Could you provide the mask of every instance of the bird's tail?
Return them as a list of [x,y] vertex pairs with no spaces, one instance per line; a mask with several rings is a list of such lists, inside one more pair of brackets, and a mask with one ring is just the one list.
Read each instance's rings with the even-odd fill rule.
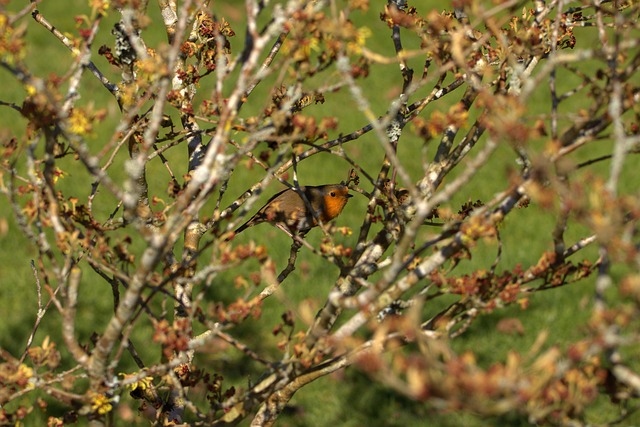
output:
[[225,239],[225,241],[229,241],[233,239],[236,235],[243,231],[247,228],[253,225],[251,222],[251,220],[249,220],[236,229],[229,237]]
[[250,224],[251,221],[249,220],[239,227],[234,231],[234,235],[236,235],[243,231],[247,228],[251,226],[253,224]]

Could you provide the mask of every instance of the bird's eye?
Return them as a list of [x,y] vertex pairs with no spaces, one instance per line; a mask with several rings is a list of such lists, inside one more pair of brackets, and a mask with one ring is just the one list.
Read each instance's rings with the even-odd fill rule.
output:
[[332,191],[331,194],[330,192],[331,197],[335,197],[336,195],[336,193]]

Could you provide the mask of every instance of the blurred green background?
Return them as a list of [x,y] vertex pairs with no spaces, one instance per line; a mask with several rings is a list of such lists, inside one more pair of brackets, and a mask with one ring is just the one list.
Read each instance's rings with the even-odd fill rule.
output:
[[[489,419],[458,413],[440,413],[427,403],[415,403],[374,382],[354,368],[316,381],[296,394],[278,426],[359,426],[366,425],[389,426],[429,425],[446,426],[511,426],[528,425],[526,418],[518,415]],[[559,345],[582,336],[583,326],[590,315],[593,279],[531,296],[528,310],[513,306],[480,316],[465,334],[451,342],[456,351],[474,350],[482,367],[503,361],[508,350],[526,351],[542,331],[550,332],[546,346]],[[6,199],[0,205],[0,220],[7,225],[0,238],[0,311],[6,315],[0,325],[0,346],[15,355],[21,355],[34,324],[37,308],[36,283],[30,262],[38,257],[35,247],[23,237],[13,218]],[[243,325],[232,332],[256,349],[266,349],[278,358],[275,344],[279,339],[268,332],[280,322],[280,314],[288,308],[297,313],[302,302],[316,312],[338,274],[337,268],[303,249],[299,255],[296,271],[284,283],[281,294],[264,302],[260,325]],[[498,271],[533,265],[544,250],[552,249],[551,232],[557,212],[532,204],[509,215],[500,229],[504,249]],[[44,78],[50,74],[65,75],[73,62],[68,50],[27,15],[21,22],[27,27],[28,55],[25,62],[36,75]],[[85,269],[79,303],[77,330],[81,342],[87,342],[92,333],[101,331],[113,308],[110,287],[96,275]],[[489,165],[482,168],[449,205],[455,212],[464,201],[487,200],[506,187],[508,172],[517,167],[511,147],[501,146]],[[121,117],[114,99],[88,71],[83,78],[80,105],[94,104],[98,108],[107,108],[108,115],[89,143],[96,154],[113,133]],[[374,65],[368,79],[359,83],[376,114],[382,114],[397,95],[402,81],[397,65]],[[332,183],[346,179],[350,165],[336,156],[321,154],[304,161],[298,168],[300,183],[310,185]],[[197,359],[225,377],[225,386],[243,387],[260,374],[260,367],[238,354],[235,359],[224,358],[214,353],[199,354]],[[338,117],[340,132],[349,133],[368,123],[348,93],[327,94],[327,103],[308,108],[309,114]],[[87,0],[43,0],[37,7],[60,31],[76,34],[73,16],[90,13]],[[267,246],[279,270],[285,266],[289,251],[289,238],[271,226],[263,225],[248,230],[233,241],[235,245],[253,240]],[[422,141],[412,135],[409,124],[400,144],[398,155],[415,182],[422,176],[422,163],[433,157],[435,144],[424,148]],[[353,20],[373,30],[366,47],[389,57],[394,55],[390,32],[378,17],[379,7],[373,4],[368,13],[354,14]],[[344,146],[346,152],[374,177],[384,154],[374,135],[369,134]],[[217,16],[229,19],[237,35],[231,40],[233,53],[241,52],[244,39],[244,5],[230,0],[212,2]],[[59,166],[70,174],[59,182],[60,187],[84,201],[90,191],[90,177],[66,157]],[[336,223],[350,226],[355,234],[336,239],[348,246],[354,243],[368,200],[356,194]],[[206,297],[230,303],[246,292],[234,286],[235,271],[216,276]],[[264,175],[259,167],[235,172],[221,204],[225,206]],[[497,244],[480,243],[471,260],[463,261],[454,274],[489,268],[497,253]],[[105,21],[93,49],[95,64],[115,83],[120,74],[96,53],[101,44],[114,45],[110,29],[117,15],[113,12]],[[20,104],[24,96],[22,88],[6,70],[0,68],[0,100]],[[152,21],[142,34],[149,47],[158,47],[166,41],[156,2],[151,2]],[[26,122],[17,112],[5,107],[0,115],[0,132],[3,138],[10,134],[23,135]],[[35,337],[36,345],[47,335],[60,344],[60,316],[51,307]],[[159,360],[160,355],[149,353],[144,344],[151,342],[152,331],[147,323],[139,325],[131,338],[148,363]],[[158,160],[151,165],[151,193],[164,197],[169,175]],[[529,120],[548,113],[550,108],[549,91],[542,86],[530,104]],[[269,78],[255,92],[241,114],[246,117],[267,105]],[[179,179],[186,170],[186,147],[181,146],[166,153]],[[115,207],[115,199],[103,188],[94,202],[104,221]],[[501,319],[517,317],[524,327],[525,335],[501,333],[495,327]],[[610,406],[603,401],[588,410],[589,421],[595,424],[611,419]],[[434,108],[444,112],[463,95],[460,89],[423,112],[425,118]],[[611,142],[604,140],[598,149],[576,153],[575,162],[610,151]],[[561,105],[562,120],[567,123],[583,101],[579,98]],[[626,168],[622,188],[628,192],[640,179],[639,171]],[[576,30],[578,49],[596,39],[587,29]],[[574,86],[576,77],[559,70],[559,90]],[[567,233],[568,244],[585,235],[585,230],[572,224]],[[274,181],[255,205],[253,211],[282,187]],[[429,8],[442,9],[442,2],[424,1],[417,8],[423,16]],[[589,173],[607,176],[607,161],[590,166]],[[110,172],[122,169],[127,152],[122,150]],[[529,146],[532,153],[543,150],[545,141],[532,141]],[[422,72],[422,57],[409,61],[418,75]],[[15,11],[25,6],[26,2],[10,1],[8,8]],[[576,257],[595,259],[595,249],[589,249]],[[312,244],[320,241],[321,233],[315,230],[308,235]],[[435,315],[450,299],[428,307]],[[408,36],[403,40],[407,49],[418,47]],[[198,96],[202,99],[210,93],[204,82]],[[121,367],[123,372],[136,369],[131,360]],[[413,99],[428,93],[432,86],[427,85]],[[361,187],[370,192],[371,186],[362,178]],[[255,270],[258,265],[249,263],[245,271]],[[298,321],[297,328],[304,331],[307,326]],[[18,171],[24,171],[24,164],[16,164]]]

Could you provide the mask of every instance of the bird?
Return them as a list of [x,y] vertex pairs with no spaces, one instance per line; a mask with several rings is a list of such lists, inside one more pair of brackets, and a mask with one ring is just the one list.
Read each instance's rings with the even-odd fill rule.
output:
[[[337,217],[343,210],[348,200],[352,195],[348,193],[348,187],[343,184],[329,184],[318,186],[301,186],[297,192],[294,188],[286,189],[274,195],[246,222],[235,230],[234,236],[252,226],[265,222],[271,223],[284,231],[292,237],[296,234],[304,234],[320,223],[326,223]],[[305,195],[306,202],[301,196],[298,191]]]

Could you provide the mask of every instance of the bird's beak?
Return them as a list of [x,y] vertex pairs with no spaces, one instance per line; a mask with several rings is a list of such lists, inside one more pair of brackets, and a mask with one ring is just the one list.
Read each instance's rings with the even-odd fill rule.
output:
[[346,197],[349,198],[353,197],[353,195],[348,193],[347,193]]

